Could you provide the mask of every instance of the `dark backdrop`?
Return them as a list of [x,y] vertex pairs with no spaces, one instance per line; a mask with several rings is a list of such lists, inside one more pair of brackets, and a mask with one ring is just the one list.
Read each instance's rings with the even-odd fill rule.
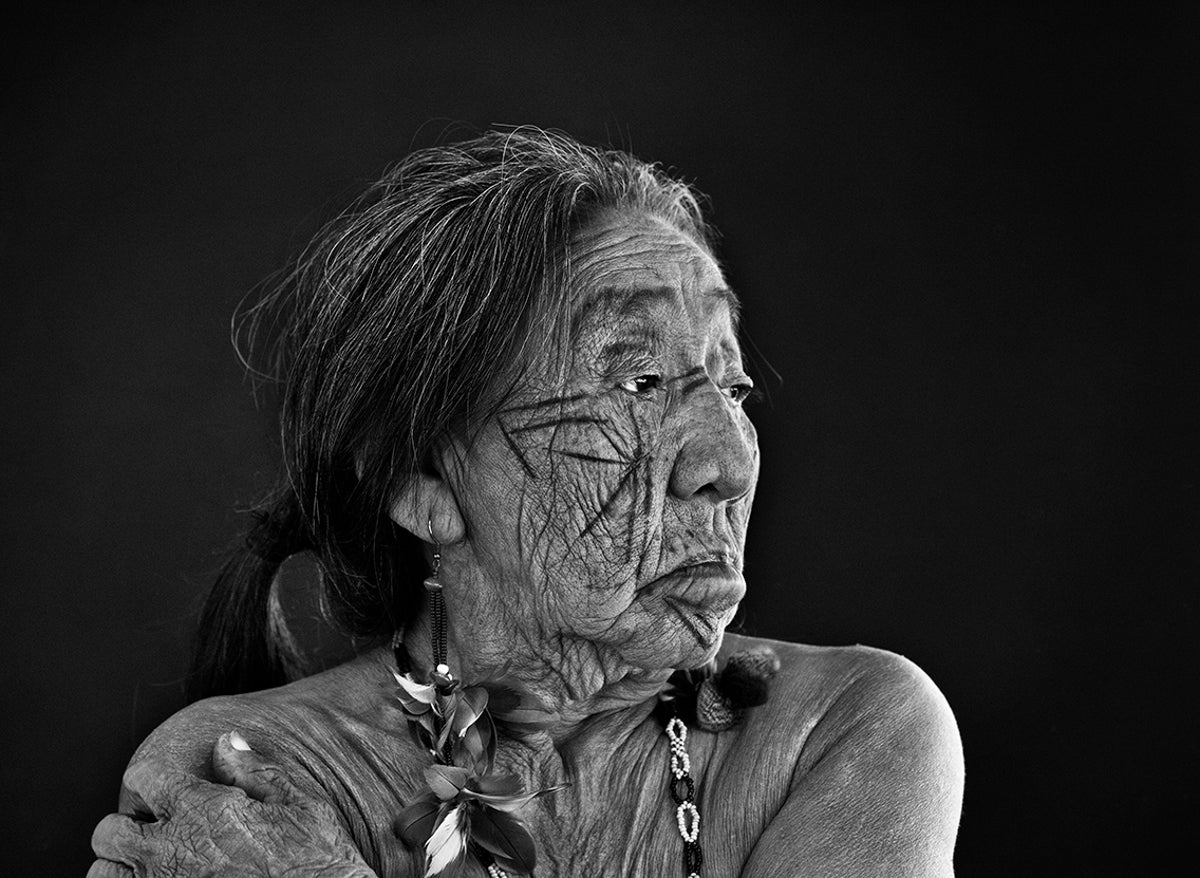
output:
[[1197,254],[1195,4],[1129,13],[1023,5],[993,11],[802,4],[789,14],[735,13],[729,4],[543,4],[500,15],[484,3],[355,4],[301,15],[290,4],[225,10],[56,11],[9,31],[3,109],[3,494],[0,671],[3,681],[4,874],[84,874],[91,825],[113,807],[123,762],[151,729],[180,706],[186,641],[198,600],[241,522],[234,511],[271,482],[275,458],[269,413],[256,409],[227,337],[234,306],[357,189],[409,149],[437,141],[449,124],[532,123],[627,148],[678,169],[712,197],[730,278],[743,297],[766,401],[756,408],[764,465],[750,538],[744,624],[753,633],[826,644],[866,642],[911,656],[937,680],[959,716],[969,769],[957,865],[962,875],[1098,874],[1162,852],[1196,816],[1196,691],[1190,641],[1196,579],[1195,467],[1186,440],[1195,423],[1194,301]]

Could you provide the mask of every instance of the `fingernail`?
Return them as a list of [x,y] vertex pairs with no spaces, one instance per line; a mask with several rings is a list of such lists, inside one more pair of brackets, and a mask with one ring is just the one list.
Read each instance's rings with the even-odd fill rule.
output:
[[236,731],[232,731],[229,736],[230,743],[233,748],[240,751],[251,751],[251,747],[241,735]]

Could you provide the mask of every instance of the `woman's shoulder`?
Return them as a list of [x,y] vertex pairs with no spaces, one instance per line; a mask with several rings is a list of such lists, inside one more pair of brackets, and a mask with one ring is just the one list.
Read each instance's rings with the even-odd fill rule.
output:
[[[422,761],[392,704],[389,667],[384,651],[365,654],[333,669],[273,689],[201,700],[176,713],[155,729],[136,751],[123,780],[118,810],[124,814],[145,816],[146,804],[131,788],[143,787],[146,775],[167,780],[189,790],[210,789],[196,780],[225,785],[213,767],[214,748],[225,733],[237,731],[262,762],[279,768],[299,797],[320,806],[328,806],[334,819],[378,874],[396,874],[408,855],[390,830],[399,802],[411,799]],[[218,799],[228,791],[212,792]]]
[[[241,694],[212,696],[190,704],[171,716],[155,729],[139,748],[134,757],[149,755],[168,758],[177,765],[195,761],[198,749],[212,744],[216,736],[232,729],[270,733],[287,733],[289,729],[309,731],[314,720],[351,721],[364,718],[379,704],[361,696],[369,683],[373,657],[367,654],[333,668],[279,687]],[[382,691],[387,682],[384,669],[370,689]]]
[[816,646],[730,634],[721,651],[729,654],[748,649],[769,648],[778,656],[780,669],[772,683],[770,700],[766,706],[750,711],[747,724],[748,732],[786,737],[797,753],[797,768],[802,772],[827,756],[832,748],[851,739],[863,748],[880,747],[901,748],[941,772],[961,776],[962,750],[956,720],[946,697],[926,672],[910,659],[888,650],[864,646]]
[[820,874],[874,874],[881,862],[893,863],[897,874],[948,874],[964,791],[962,744],[954,717],[945,696],[916,663],[891,651],[860,646],[821,647],[735,636],[723,649],[734,652],[753,647],[771,647],[781,662],[767,704],[750,710],[730,748],[725,777],[756,777],[762,792],[749,791],[746,801],[761,800],[762,826],[747,873],[779,860],[807,862]]
[[315,786],[324,787],[330,780],[322,776],[332,769],[352,772],[359,769],[360,746],[401,763],[411,745],[406,736],[395,734],[399,724],[390,708],[388,667],[378,654],[367,653],[342,665],[280,687],[250,693],[210,697],[187,706],[160,724],[136,750],[129,764],[153,759],[207,781],[214,779],[210,755],[219,736],[235,729],[265,758],[296,770],[303,781],[307,774]]
[[767,649],[778,656],[780,667],[771,689],[793,700],[798,698],[815,707],[831,703],[852,693],[865,702],[880,702],[883,707],[926,710],[942,715],[950,709],[945,697],[927,673],[912,660],[895,652],[862,645],[840,646],[817,646],[729,633],[722,647],[720,660],[741,651]]

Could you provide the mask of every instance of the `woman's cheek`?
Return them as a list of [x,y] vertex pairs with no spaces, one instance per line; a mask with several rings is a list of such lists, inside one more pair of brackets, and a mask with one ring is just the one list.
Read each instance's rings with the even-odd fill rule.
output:
[[614,567],[637,564],[645,553],[654,509],[654,485],[660,469],[658,441],[662,420],[661,407],[652,401],[622,393],[610,393],[565,407],[540,402],[500,413],[496,450],[507,457],[503,470],[512,484],[519,485],[521,540],[526,550],[537,550],[547,564],[577,562],[582,565],[602,565],[605,578],[616,573]]

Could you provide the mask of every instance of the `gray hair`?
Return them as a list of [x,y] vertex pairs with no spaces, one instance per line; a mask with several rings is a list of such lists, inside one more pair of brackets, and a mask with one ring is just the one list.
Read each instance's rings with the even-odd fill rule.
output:
[[225,565],[204,607],[188,686],[191,698],[275,686],[305,671],[286,627],[272,585],[281,561],[297,551],[312,551],[322,568],[323,601],[334,621],[355,637],[388,637],[418,608],[425,567],[420,542],[393,525],[387,514],[391,500],[430,458],[438,441],[485,419],[504,403],[521,368],[570,324],[570,245],[577,232],[605,212],[635,211],[659,217],[711,250],[711,234],[692,188],[625,152],[590,148],[562,133],[523,128],[416,151],[396,165],[317,235],[267,296],[246,313],[240,327],[246,350],[268,354],[256,372],[282,386],[281,432],[284,475],[276,489],[254,512],[255,524]]

